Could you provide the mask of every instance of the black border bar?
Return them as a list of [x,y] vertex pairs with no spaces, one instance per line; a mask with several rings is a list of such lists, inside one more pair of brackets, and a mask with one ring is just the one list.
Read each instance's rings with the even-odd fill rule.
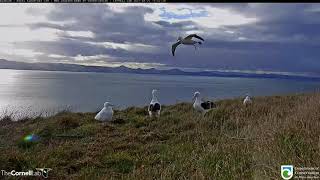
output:
[[315,2],[320,3],[320,0],[310,0],[304,1],[300,0],[268,0],[270,1],[262,0],[250,0],[246,1],[236,0],[0,0],[0,4],[3,3],[246,3],[250,2],[255,3],[313,3]]

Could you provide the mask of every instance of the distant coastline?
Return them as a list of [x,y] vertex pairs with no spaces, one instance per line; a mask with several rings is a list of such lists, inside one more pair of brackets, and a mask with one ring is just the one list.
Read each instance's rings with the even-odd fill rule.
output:
[[80,65],[74,64],[52,63],[29,63],[13,61],[9,61],[4,59],[0,59],[0,69],[26,70],[54,71],[80,72],[87,72],[110,73],[123,73],[144,74],[167,75],[179,75],[196,76],[219,77],[226,77],[249,78],[265,78],[282,79],[305,80],[311,80],[320,81],[320,77],[305,76],[295,75],[269,74],[268,73],[262,74],[251,73],[237,72],[232,72],[210,71],[206,71],[190,72],[181,70],[176,68],[167,70],[161,70],[153,68],[146,69],[136,68],[138,69],[129,68],[125,66],[115,67],[91,66]]

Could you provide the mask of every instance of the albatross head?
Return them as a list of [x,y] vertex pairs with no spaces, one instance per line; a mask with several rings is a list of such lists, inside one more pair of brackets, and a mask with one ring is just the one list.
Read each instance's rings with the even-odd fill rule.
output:
[[105,102],[104,105],[104,107],[108,108],[106,107],[110,107],[114,106],[114,105],[108,102]]
[[199,97],[200,96],[200,92],[196,91],[194,94],[194,97]]
[[154,95],[159,91],[157,89],[153,89],[152,91],[152,95]]
[[200,92],[196,91],[194,94],[193,99],[194,102],[195,98],[201,97],[200,96]]
[[157,95],[157,90],[155,89],[153,89],[152,92],[152,101],[159,101],[157,100],[157,96],[156,93]]

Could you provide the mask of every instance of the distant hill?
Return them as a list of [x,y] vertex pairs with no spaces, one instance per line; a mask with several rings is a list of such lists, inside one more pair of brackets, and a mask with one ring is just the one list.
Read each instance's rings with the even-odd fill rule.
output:
[[55,71],[59,71],[82,72],[91,72],[114,73],[124,73],[147,74],[152,74],[175,75],[183,75],[198,76],[221,77],[233,77],[256,78],[270,78],[293,79],[319,80],[320,80],[320,77],[313,77],[293,75],[267,74],[244,73],[240,72],[229,72],[209,71],[191,72],[183,71],[179,69],[159,70],[154,68],[146,69],[142,69],[140,68],[134,69],[123,66],[117,67],[88,66],[82,65],[73,64],[53,63],[29,63],[13,61],[9,61],[4,59],[0,59],[0,69],[5,69],[28,70],[32,70]]

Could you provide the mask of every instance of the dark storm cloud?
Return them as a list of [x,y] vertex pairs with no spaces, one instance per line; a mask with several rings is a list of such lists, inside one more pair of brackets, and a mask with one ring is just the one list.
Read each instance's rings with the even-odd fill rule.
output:
[[[175,31],[192,30],[197,28],[186,27],[187,24],[191,25],[194,24],[190,22],[168,23],[164,21],[152,22],[148,22],[144,20],[144,15],[147,13],[151,13],[154,11],[150,8],[140,7],[127,7],[125,11],[121,12],[116,12],[106,5],[93,5],[89,4],[83,5],[82,4],[72,5],[66,4],[68,5],[57,5],[55,10],[50,13],[47,18],[51,21],[61,22],[66,21],[71,21],[63,25],[52,23],[40,23],[30,24],[29,27],[33,29],[42,28],[51,28],[63,31],[90,31],[95,35],[94,38],[90,38],[90,41],[95,42],[133,43],[135,43],[151,45],[164,46],[165,42],[169,42],[177,38],[172,34],[169,33],[168,29]],[[66,34],[59,34],[66,38],[72,38]],[[88,38],[80,37],[78,39],[88,41]]]
[[[147,13],[151,13],[154,11],[150,8],[140,7],[129,7],[123,12],[116,12],[111,9],[107,6],[95,5],[91,5],[85,4],[87,5],[67,6],[60,6],[54,11],[49,14],[48,19],[56,21],[70,20],[75,22],[65,26],[65,28],[69,30],[80,31],[91,31],[96,35],[94,41],[104,42],[105,41],[109,41],[119,43],[127,42],[138,43],[159,43],[158,39],[160,35],[161,36],[166,37],[166,31],[156,26],[153,23],[144,21],[144,15]],[[149,36],[151,35],[157,35],[155,36]]]
[[[206,41],[206,48],[202,48],[197,52],[190,51],[190,49],[184,48],[177,49],[176,55],[183,54],[183,57],[188,57],[193,60],[187,62],[181,56],[177,56],[175,62],[183,64],[188,67],[193,67],[195,66],[203,68],[208,68],[212,67],[226,69],[258,70],[256,69],[275,71],[308,71],[319,72],[320,61],[317,61],[319,45],[312,45],[296,43],[263,42],[234,42],[212,41]],[[201,54],[201,59],[199,58],[199,54]]]
[[[144,62],[152,60],[157,63],[162,59],[168,59],[170,56],[170,41],[177,38],[168,33],[167,29],[169,28],[175,31],[183,28],[189,30],[196,29],[194,28],[186,28],[184,26],[194,24],[190,22],[170,23],[163,21],[158,21],[154,23],[145,21],[144,18],[145,13],[151,13],[154,11],[150,8],[138,7],[129,7],[123,12],[114,12],[107,6],[90,5],[65,6],[57,6],[57,8],[48,15],[48,19],[54,22],[48,23],[38,23],[30,24],[29,27],[33,29],[44,28],[51,28],[63,31],[91,31],[95,36],[94,38],[80,37],[72,37],[66,33],[64,34],[59,33],[61,39],[57,41],[47,42],[28,42],[21,44],[20,48],[29,48],[50,54],[57,54],[67,56],[75,56],[79,54],[83,56],[93,56],[99,54],[107,54],[123,61],[127,61]],[[127,44],[136,43],[148,45],[156,45],[155,51],[153,53],[133,52],[122,48],[113,49],[87,43],[88,42],[96,43],[103,42],[122,43]],[[71,21],[63,25],[57,23],[64,21]]]
[[237,30],[243,34],[249,37],[259,40],[262,36],[269,37],[278,38],[279,40],[284,39],[302,37],[311,39],[319,36],[320,22],[319,13],[310,11],[310,8],[314,6],[314,4],[304,4],[298,3],[300,4],[249,4],[245,5],[240,8],[236,8],[232,6],[230,9],[235,12],[243,14],[250,17],[256,17],[260,20],[256,23],[239,26],[227,26],[226,28]]
[[[231,12],[249,17],[257,18],[258,22],[247,24],[203,29],[193,21],[187,19],[181,22],[171,23],[164,19],[153,22],[145,21],[144,16],[148,13],[153,13],[153,9],[146,7],[128,7],[123,11],[118,12],[106,5],[82,4],[59,4],[46,16],[51,23],[39,23],[30,25],[30,28],[50,28],[62,31],[90,31],[96,36],[92,37],[72,37],[67,34],[61,34],[61,40],[50,42],[27,42],[22,45],[24,48],[31,47],[50,54],[58,54],[68,56],[75,56],[79,54],[86,56],[92,56],[100,54],[105,54],[124,61],[149,62],[165,63],[169,66],[188,67],[195,67],[211,69],[221,68],[228,69],[288,71],[308,71],[319,72],[320,63],[318,59],[319,55],[320,25],[320,8],[315,4],[248,4],[244,3],[236,4],[202,4],[194,6],[208,6],[227,9]],[[170,53],[171,44],[176,40],[176,36],[191,30],[204,30],[205,41],[201,48],[195,53],[193,47],[178,47],[176,57],[172,57]],[[136,43],[156,46],[153,53],[137,52],[119,48],[113,49],[87,43],[88,42],[109,42],[130,44]],[[62,21],[71,21],[61,26]],[[233,33],[228,33],[224,31],[233,31]]]
[[192,30],[196,30],[200,29],[196,27],[192,27],[190,28],[191,25],[196,26],[196,24],[194,22],[190,21],[186,21],[174,23],[172,23],[165,21],[155,21],[157,22],[153,22],[163,27],[164,28],[173,28],[177,29]]
[[[225,26],[224,28],[234,31],[240,36],[248,39],[248,41],[243,41],[235,42],[210,40],[206,42],[206,46],[212,48],[217,48],[220,50],[226,49],[231,51],[238,50],[245,53],[234,55],[235,60],[228,59],[229,55],[218,57],[225,60],[225,65],[234,68],[246,69],[263,69],[283,71],[311,71],[319,73],[320,61],[318,60],[319,54],[318,50],[320,47],[320,16],[319,11],[312,11],[312,8],[319,5],[311,4],[246,4],[239,6],[229,5],[221,5],[231,10],[231,11],[243,14],[249,17],[256,17],[260,20],[255,23],[236,26]],[[218,68],[219,64],[214,65]]]

